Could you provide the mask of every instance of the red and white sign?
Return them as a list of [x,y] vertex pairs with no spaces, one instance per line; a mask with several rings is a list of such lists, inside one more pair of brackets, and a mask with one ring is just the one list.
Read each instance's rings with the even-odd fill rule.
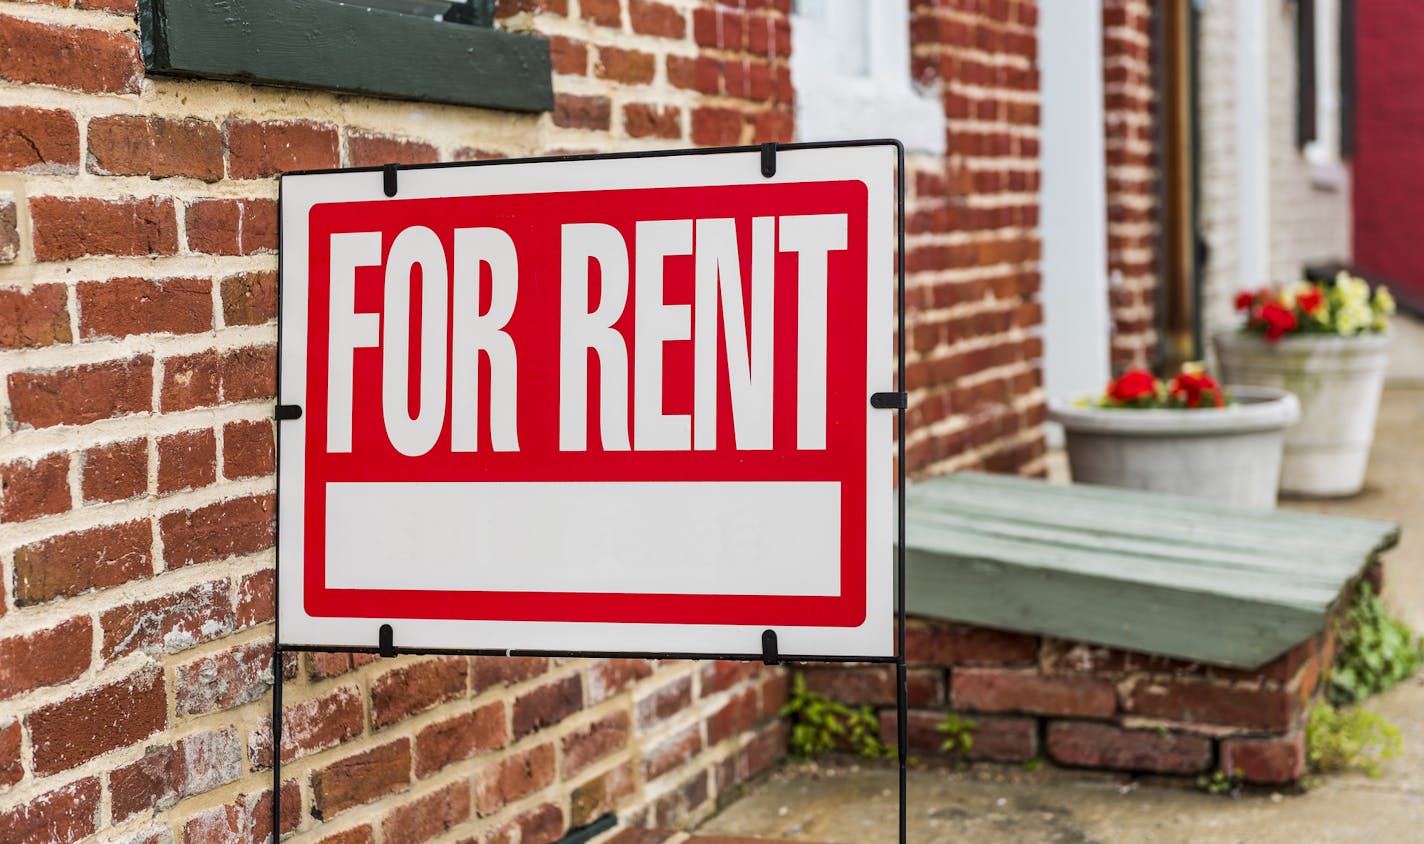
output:
[[400,171],[398,196],[385,197],[379,171],[293,174],[282,179],[281,403],[301,405],[302,417],[280,423],[280,628],[283,645],[374,646],[379,624],[391,623],[400,648],[757,654],[762,630],[774,628],[784,655],[892,656],[893,413],[869,408],[871,393],[894,390],[893,332],[896,149],[888,145],[780,149],[774,178],[762,178],[755,152],[531,162]]

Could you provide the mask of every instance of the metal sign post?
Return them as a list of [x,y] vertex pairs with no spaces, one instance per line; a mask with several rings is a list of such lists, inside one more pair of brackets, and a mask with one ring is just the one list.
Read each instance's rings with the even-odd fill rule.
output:
[[[273,824],[280,831],[282,666],[283,654],[308,651],[396,654],[611,656],[822,662],[895,662],[902,841],[905,837],[907,678],[904,650],[904,159],[899,142],[886,140],[636,153],[305,172],[284,175],[281,188],[277,592],[273,709]],[[894,435],[899,456],[893,475],[884,449]],[[893,525],[885,495],[893,488],[900,504]]]

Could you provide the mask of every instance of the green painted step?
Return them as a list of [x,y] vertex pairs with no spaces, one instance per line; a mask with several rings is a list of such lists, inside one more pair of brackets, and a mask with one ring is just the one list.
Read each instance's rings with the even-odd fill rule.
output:
[[1264,664],[1324,629],[1327,613],[1366,565],[1399,540],[1397,523],[1288,511],[1250,512],[1204,500],[1089,485],[1061,485],[1009,476],[961,473],[916,483],[906,488],[906,551],[907,607],[909,614],[1104,645],[1198,662],[1250,669]]

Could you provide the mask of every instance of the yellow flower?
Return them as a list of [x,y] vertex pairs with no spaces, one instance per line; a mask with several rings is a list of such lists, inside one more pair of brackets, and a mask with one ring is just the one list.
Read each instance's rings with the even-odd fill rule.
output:
[[1205,366],[1203,361],[1190,361],[1182,363],[1181,370],[1182,374],[1197,375],[1205,374]]
[[1375,311],[1382,316],[1393,315],[1396,311],[1396,304],[1395,300],[1387,286],[1382,285],[1376,288],[1373,301]]
[[1362,306],[1369,302],[1370,293],[1368,284],[1361,279],[1343,272],[1337,275],[1335,286],[1342,307]]

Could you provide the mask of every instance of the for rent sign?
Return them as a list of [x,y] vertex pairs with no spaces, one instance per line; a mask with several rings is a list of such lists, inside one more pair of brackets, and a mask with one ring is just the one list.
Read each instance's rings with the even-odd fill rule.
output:
[[780,150],[775,177],[762,178],[756,152],[527,162],[401,170],[395,197],[386,197],[380,171],[291,174],[282,181],[281,401],[304,409],[280,429],[280,623],[282,644],[370,646],[381,623],[391,623],[400,647],[755,654],[763,629],[775,628],[784,654],[881,657],[892,653],[892,414],[869,407],[871,393],[892,390],[896,149],[889,144]]

